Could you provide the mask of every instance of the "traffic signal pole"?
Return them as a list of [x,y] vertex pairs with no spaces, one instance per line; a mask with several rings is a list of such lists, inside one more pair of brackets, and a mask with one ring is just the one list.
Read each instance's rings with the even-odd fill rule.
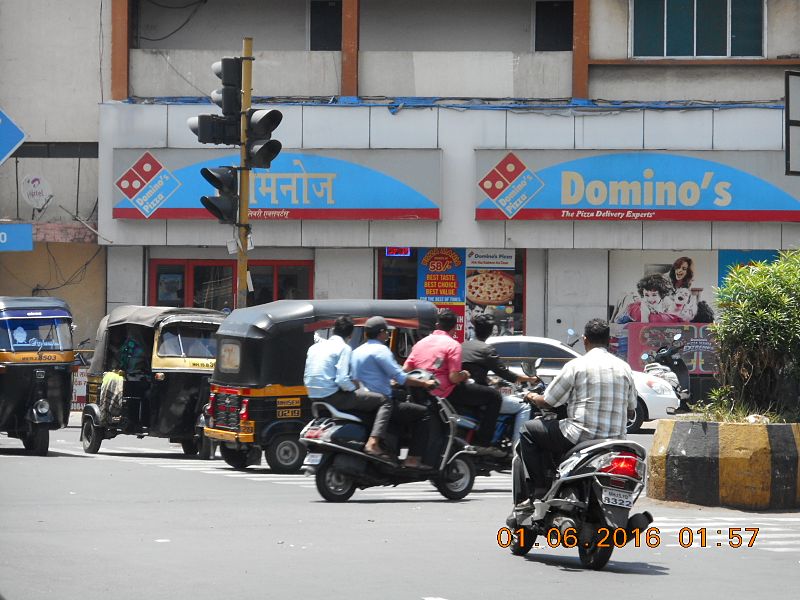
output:
[[244,37],[243,42],[241,69],[242,68],[241,124],[240,137],[241,142],[240,153],[239,202],[237,268],[237,292],[235,308],[244,308],[247,304],[248,288],[247,284],[248,262],[247,252],[248,248],[248,237],[250,232],[249,217],[250,171],[248,164],[247,138],[248,120],[248,112],[251,108],[252,94],[252,67],[253,63],[252,44],[252,38]]

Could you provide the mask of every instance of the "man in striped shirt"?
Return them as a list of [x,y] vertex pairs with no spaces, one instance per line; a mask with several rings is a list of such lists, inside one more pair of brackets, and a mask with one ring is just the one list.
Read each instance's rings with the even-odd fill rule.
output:
[[557,420],[532,419],[522,426],[520,441],[522,457],[530,479],[528,489],[533,491],[533,498],[542,498],[547,490],[547,470],[571,448],[581,442],[594,439],[625,438],[628,417],[633,415],[637,400],[637,394],[631,370],[627,363],[608,352],[610,332],[608,323],[600,319],[592,319],[585,325],[583,340],[587,353],[568,362],[542,394],[528,394],[526,400],[545,410],[566,405],[567,418]]

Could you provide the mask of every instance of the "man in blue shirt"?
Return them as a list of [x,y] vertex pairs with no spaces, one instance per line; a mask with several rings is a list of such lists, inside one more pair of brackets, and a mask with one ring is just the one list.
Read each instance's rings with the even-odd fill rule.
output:
[[385,397],[378,393],[356,392],[357,386],[350,375],[350,363],[352,350],[347,343],[355,327],[350,316],[341,316],[335,320],[333,334],[330,338],[318,341],[309,348],[305,364],[304,381],[310,399],[324,401],[343,411],[356,410],[367,412],[376,412],[372,430],[364,449],[366,453],[387,459],[392,458],[381,449],[380,441],[385,435],[392,409],[391,397]]
[[[365,322],[365,334],[367,341],[353,351],[351,361],[351,372],[354,378],[360,382],[368,392],[358,391],[392,399],[392,380],[401,385],[409,385],[430,390],[438,386],[436,379],[424,380],[406,374],[396,361],[391,351],[386,345],[389,335],[389,329],[384,317],[372,316]],[[399,402],[394,405],[393,415],[398,423],[413,424],[413,432],[408,457],[403,465],[414,468],[425,467],[421,462],[421,456],[427,449],[431,426],[429,413],[425,407],[408,402]]]

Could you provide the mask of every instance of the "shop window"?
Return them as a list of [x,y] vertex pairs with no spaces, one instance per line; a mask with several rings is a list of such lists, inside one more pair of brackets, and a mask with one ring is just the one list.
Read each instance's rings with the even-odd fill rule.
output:
[[[234,308],[237,288],[236,273],[236,260],[202,260],[155,259],[150,262],[149,304],[155,306],[200,307],[224,310]],[[247,305],[263,304],[284,298],[308,299],[312,297],[313,287],[313,261],[268,261],[250,260],[248,266],[254,290],[247,295]]]
[[633,15],[633,55],[637,57],[716,57],[763,56],[763,30],[765,15],[765,0],[631,0]]
[[309,17],[310,25],[310,51],[340,51],[342,42],[342,0],[311,0]]
[[534,51],[571,51],[573,47],[573,1],[551,1],[540,0],[535,3],[534,26],[535,36]]
[[380,284],[379,296],[383,299],[411,299],[417,297],[417,249],[410,249],[408,256],[394,256],[392,251],[382,251],[380,265]]

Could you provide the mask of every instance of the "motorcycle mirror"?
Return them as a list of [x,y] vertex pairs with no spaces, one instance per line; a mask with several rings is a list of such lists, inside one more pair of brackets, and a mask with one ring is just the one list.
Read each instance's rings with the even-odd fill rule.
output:
[[531,377],[536,376],[537,368],[541,365],[542,359],[538,358],[534,361],[521,361],[521,367],[523,372],[526,376]]
[[647,353],[643,353],[641,356],[641,360],[645,361],[649,358],[649,354]]
[[681,333],[677,333],[672,337],[673,341],[678,341],[682,338],[682,334]]
[[568,335],[571,336],[575,335],[575,333],[574,329],[570,328],[567,331]]

